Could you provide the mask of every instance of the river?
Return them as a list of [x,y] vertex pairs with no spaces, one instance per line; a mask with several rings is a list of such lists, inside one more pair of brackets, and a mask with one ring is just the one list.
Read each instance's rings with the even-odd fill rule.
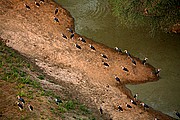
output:
[[132,55],[142,59],[145,57],[148,57],[148,62],[152,65],[157,68],[161,68],[160,77],[160,81],[136,85],[126,85],[131,90],[133,94],[138,93],[139,95],[138,99],[139,99],[155,109],[160,111],[173,117],[177,118],[173,110],[180,110],[180,71],[180,35],[164,33],[160,31],[156,33],[154,37],[151,36],[149,27],[141,27],[127,28],[120,25],[118,19],[112,15],[111,9],[108,0],[54,0],[68,10],[75,19],[75,28],[76,32],[82,35],[113,48],[117,46],[123,49],[127,49]]

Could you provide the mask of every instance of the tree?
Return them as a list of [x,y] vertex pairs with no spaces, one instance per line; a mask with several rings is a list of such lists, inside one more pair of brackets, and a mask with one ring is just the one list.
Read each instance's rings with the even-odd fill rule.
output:
[[129,27],[140,25],[147,25],[147,23],[150,23],[151,29],[151,31],[156,31],[154,30],[161,29],[166,31],[170,31],[170,27],[171,29],[173,25],[178,24],[180,23],[180,0],[109,0],[109,1],[112,6],[113,14],[119,18],[121,23],[121,24],[125,25]]

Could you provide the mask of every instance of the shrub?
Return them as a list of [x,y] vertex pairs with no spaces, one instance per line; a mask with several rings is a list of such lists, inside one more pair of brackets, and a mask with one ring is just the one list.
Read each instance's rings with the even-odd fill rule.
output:
[[71,101],[67,101],[64,105],[64,106],[67,110],[71,109],[75,109],[75,105],[76,106],[74,102],[70,100]]

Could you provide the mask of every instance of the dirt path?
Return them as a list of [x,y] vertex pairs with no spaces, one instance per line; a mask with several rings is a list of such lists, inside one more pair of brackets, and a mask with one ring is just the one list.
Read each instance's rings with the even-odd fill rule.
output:
[[[80,100],[86,104],[92,105],[99,109],[101,105],[104,115],[115,120],[133,120],[148,119],[152,120],[156,117],[163,120],[172,118],[159,112],[155,111],[151,108],[146,110],[138,104],[137,106],[130,103],[130,99],[132,99],[131,92],[126,88],[124,84],[130,83],[134,84],[158,80],[157,76],[153,73],[155,69],[150,65],[143,65],[139,59],[132,57],[136,61],[136,65],[133,65],[131,59],[124,53],[119,53],[114,50],[103,45],[95,42],[87,38],[83,37],[86,41],[86,43],[79,40],[80,35],[74,33],[74,37],[71,39],[70,37],[72,33],[66,30],[71,27],[74,31],[74,21],[69,12],[60,6],[49,0],[47,0],[38,7],[35,5],[33,0],[11,0],[0,0],[0,36],[8,46],[19,51],[21,53],[31,59],[47,74],[55,78],[56,83],[61,83],[61,81],[70,83],[75,87],[71,87],[77,91],[79,91],[79,94],[75,94],[73,97]],[[121,105],[124,110],[123,112],[118,112],[117,105]],[[114,77],[116,74],[121,79],[121,83],[117,82]],[[92,43],[96,50],[92,50],[88,45]],[[134,108],[128,109],[125,104],[126,102]],[[56,16],[54,13],[56,6],[59,10]],[[27,10],[24,4],[30,5],[30,10]],[[122,70],[121,66],[126,67],[129,72]],[[109,68],[104,66],[103,61],[109,64]],[[69,39],[64,39],[61,34],[63,33]],[[105,54],[108,58],[107,60],[100,55]],[[54,15],[58,20],[60,22],[54,22]],[[75,47],[75,43],[79,45],[81,49]],[[70,93],[74,93],[73,89]]]

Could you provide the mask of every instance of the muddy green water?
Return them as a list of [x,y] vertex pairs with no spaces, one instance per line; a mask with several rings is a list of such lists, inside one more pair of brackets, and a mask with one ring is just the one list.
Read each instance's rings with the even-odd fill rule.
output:
[[75,26],[76,32],[82,35],[113,48],[113,47],[117,46],[123,49],[127,49],[133,55],[142,59],[145,57],[149,57],[148,62],[149,63],[157,68],[161,68],[162,70],[160,74],[161,78],[158,82],[153,82],[137,85],[126,85],[131,90],[133,94],[138,93],[139,95],[139,99],[155,109],[174,117],[177,118],[175,114],[174,115],[174,110],[180,110],[180,35],[168,34],[161,32],[156,33],[156,35],[152,38],[149,32],[150,29],[147,27],[125,28],[120,25],[118,19],[113,16],[109,5],[108,0],[54,0],[67,9],[75,19]]

